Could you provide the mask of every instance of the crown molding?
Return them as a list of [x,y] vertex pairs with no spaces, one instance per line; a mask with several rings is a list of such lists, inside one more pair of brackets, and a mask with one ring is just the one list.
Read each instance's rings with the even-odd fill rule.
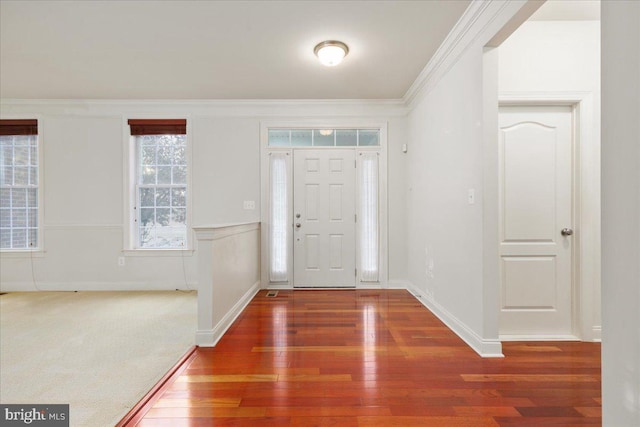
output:
[[474,0],[465,11],[433,56],[404,95],[402,99],[409,110],[413,109],[418,99],[430,91],[451,68],[468,48],[474,44],[480,42],[484,45],[494,34],[487,37],[487,30],[497,19],[502,18],[506,22],[530,0]]
[[0,99],[0,110],[3,115],[34,113],[75,115],[133,114],[146,113],[169,114],[212,115],[222,117],[287,117],[310,116],[326,117],[347,116],[391,117],[406,116],[408,112],[403,99],[349,99],[327,100],[322,99],[278,100],[178,100],[168,99],[148,100],[112,99]]

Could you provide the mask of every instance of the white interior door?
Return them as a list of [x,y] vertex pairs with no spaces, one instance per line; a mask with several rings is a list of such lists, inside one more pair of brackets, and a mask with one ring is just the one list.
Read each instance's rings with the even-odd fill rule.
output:
[[355,287],[355,150],[315,150],[301,149],[294,151],[294,216],[294,287]]
[[572,159],[573,148],[572,113],[571,107],[551,106],[500,107],[500,180],[501,212],[500,230],[501,294],[500,332],[501,338],[553,338],[573,336],[572,321],[572,222],[573,178]]

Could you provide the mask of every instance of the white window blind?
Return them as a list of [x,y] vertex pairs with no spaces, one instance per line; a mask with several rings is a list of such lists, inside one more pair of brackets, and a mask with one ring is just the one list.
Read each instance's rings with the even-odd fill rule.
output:
[[270,153],[270,200],[271,210],[270,215],[271,219],[270,236],[271,253],[270,266],[270,282],[286,282],[288,278],[288,208],[287,157],[286,153]]
[[39,187],[38,178],[38,148],[37,135],[4,135],[0,136],[0,249],[7,250],[15,250],[34,249],[38,248],[38,219],[39,215],[38,196]]
[[360,227],[360,277],[362,282],[377,282],[379,275],[379,264],[378,259],[379,247],[378,224],[378,153],[360,153],[361,159],[361,165],[359,173],[360,201],[359,223]]

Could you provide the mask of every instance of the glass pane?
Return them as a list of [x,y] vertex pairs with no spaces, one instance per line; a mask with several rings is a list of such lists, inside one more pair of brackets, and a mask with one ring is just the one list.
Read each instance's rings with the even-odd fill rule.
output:
[[270,282],[286,282],[288,278],[288,204],[287,161],[287,156],[282,153],[273,153],[270,157],[270,202],[271,208],[270,217],[271,221],[270,232],[270,238],[271,256],[269,269],[270,269]]
[[4,228],[0,229],[0,248],[5,249],[10,249],[11,247],[11,229],[7,228]]
[[159,145],[158,148],[157,164],[160,165],[171,165],[172,163],[172,147],[169,145]]
[[0,207],[9,208],[11,205],[11,190],[6,188],[2,188],[4,189],[0,189]]
[[38,168],[36,167],[29,167],[29,184],[32,185],[38,185]]
[[10,145],[6,146],[4,146],[0,147],[0,166],[12,166],[13,164],[13,147]]
[[12,212],[12,226],[13,228],[18,227],[27,227],[27,209],[13,209]]
[[27,226],[33,228],[38,226],[38,209],[36,208],[31,208],[27,210]]
[[158,166],[157,169],[158,175],[158,179],[157,184],[171,184],[171,166]]
[[0,185],[13,185],[13,167],[0,165]]
[[0,147],[6,146],[8,145],[12,145],[12,138],[13,137],[4,135],[5,136],[0,136]]
[[153,245],[154,235],[154,228],[151,224],[146,226],[140,227],[139,234],[140,243],[140,247],[150,247]]
[[291,130],[291,146],[312,146],[312,130]]
[[290,137],[290,130],[268,130],[268,146],[289,146],[290,144],[289,135]]
[[14,165],[18,165],[23,166],[29,165],[29,146],[16,146],[14,149]]
[[314,130],[314,134],[313,145],[316,146],[334,146],[334,139],[335,137],[334,130]]
[[358,137],[359,146],[379,146],[379,130],[360,130],[359,133],[359,139]]
[[171,209],[171,225],[173,226],[181,224],[186,224],[186,209],[184,208],[175,208]]
[[357,146],[357,132],[354,128],[354,130],[336,130],[336,146]]
[[26,229],[19,229],[13,228],[12,231],[12,248],[17,249],[23,249],[27,248],[26,240],[27,236]]
[[141,188],[140,191],[140,206],[143,207],[152,207],[154,206],[155,196],[155,190],[152,188]]
[[26,202],[27,204],[26,195],[26,189],[17,189],[13,188],[15,189],[11,189],[11,206],[14,208],[26,208]]
[[150,166],[144,166],[142,169],[142,184],[155,184],[156,182],[156,170],[154,167]]
[[156,146],[154,145],[148,146],[150,145],[143,145],[141,148],[141,161],[143,165],[154,165],[156,162]]
[[157,208],[156,211],[156,223],[162,226],[167,226],[169,225],[170,215],[170,209],[168,208]]
[[140,211],[140,222],[142,227],[155,223],[154,213],[154,209],[152,208],[141,208]]
[[28,185],[29,169],[28,167],[14,167],[14,185]]
[[186,166],[175,166],[172,168],[173,180],[172,184],[186,184]]
[[30,164],[33,166],[38,166],[38,153],[37,144],[36,146],[32,145],[31,147],[30,145]]
[[186,206],[186,188],[173,188],[171,192],[171,206]]
[[174,149],[172,159],[174,165],[186,165],[186,147],[183,145],[179,145],[174,147]]
[[29,207],[38,207],[38,191],[39,190],[30,188],[30,189],[25,190],[27,191],[27,203]]
[[168,188],[160,188],[156,189],[156,206],[170,206],[170,189]]
[[361,165],[359,173],[360,199],[359,203],[360,207],[359,221],[360,229],[360,277],[362,282],[374,282],[378,281],[378,175],[378,157],[376,153],[367,153],[362,155]]
[[0,211],[0,227],[5,228],[9,228],[11,225],[11,210],[7,208],[1,208]]

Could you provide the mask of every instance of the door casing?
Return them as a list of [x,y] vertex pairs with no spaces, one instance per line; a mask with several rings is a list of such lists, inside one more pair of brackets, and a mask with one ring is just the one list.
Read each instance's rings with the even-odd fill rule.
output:
[[[317,120],[310,119],[274,121],[262,121],[260,125],[261,186],[261,201],[260,205],[261,219],[261,286],[264,290],[268,288],[279,289],[293,289],[293,257],[289,256],[288,268],[289,274],[289,282],[277,283],[270,283],[268,269],[270,256],[269,251],[269,214],[270,210],[269,197],[269,152],[289,153],[288,175],[292,177],[293,150],[304,150],[304,147],[268,147],[268,129],[273,128],[302,129],[346,129],[375,128],[380,129],[380,145],[373,147],[309,147],[309,149],[346,150],[355,150],[356,159],[361,152],[379,152],[379,172],[378,176],[379,202],[379,279],[377,283],[360,281],[360,272],[356,280],[356,289],[376,289],[389,287],[388,280],[388,183],[387,176],[388,126],[387,122],[371,120],[355,120],[339,119]],[[289,187],[289,206],[293,206],[293,186]],[[356,226],[356,257],[358,254],[358,248],[359,234]],[[291,237],[289,245],[289,254],[293,254],[293,240]],[[356,185],[356,198],[358,190]]]
[[[574,119],[573,190],[573,222],[574,226],[573,275],[573,334],[576,339],[588,341],[600,341],[600,326],[597,320],[600,302],[600,151],[599,130],[593,126],[594,105],[593,94],[589,92],[504,92],[499,94],[499,106],[529,106],[533,105],[570,106],[573,111]],[[511,336],[500,336],[500,340],[523,340],[542,339],[545,337]],[[551,341],[558,337],[546,337]],[[496,247],[495,254],[500,253]]]

